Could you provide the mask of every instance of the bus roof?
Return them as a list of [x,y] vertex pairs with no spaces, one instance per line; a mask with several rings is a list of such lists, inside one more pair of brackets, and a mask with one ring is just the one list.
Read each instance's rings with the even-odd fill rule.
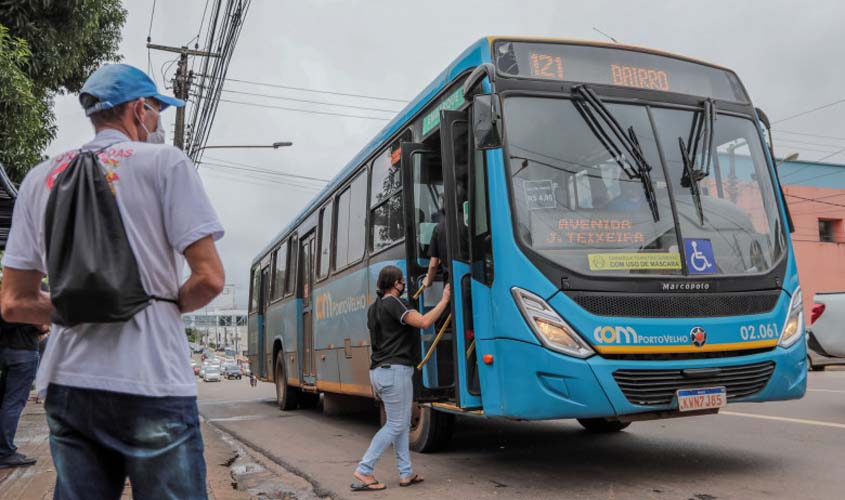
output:
[[361,163],[411,120],[444,88],[457,76],[463,72],[491,60],[489,38],[482,38],[469,47],[460,55],[441,73],[414,99],[393,118],[370,142],[349,161],[288,225],[281,230],[272,241],[261,250],[251,263],[251,268],[273,249],[288,233],[302,222],[312,210],[324,203],[334,189],[340,185]]
[[558,38],[488,36],[478,40],[465,50],[419,94],[407,105],[360,151],[356,154],[296,216],[293,220],[282,229],[255,257],[251,263],[250,267],[254,266],[309,215],[311,211],[323,204],[337,187],[367,158],[371,155],[429,104],[436,95],[442,90],[456,77],[465,71],[484,63],[492,62],[490,47],[496,40],[530,41],[538,41],[596,46],[645,52],[679,59],[730,71],[729,69],[710,63],[671,53],[637,46],[603,42]]

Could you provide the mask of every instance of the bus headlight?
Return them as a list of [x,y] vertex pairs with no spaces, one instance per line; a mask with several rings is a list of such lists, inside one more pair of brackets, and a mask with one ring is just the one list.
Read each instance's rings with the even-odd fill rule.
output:
[[789,347],[802,338],[804,330],[803,307],[803,297],[801,289],[797,288],[792,297],[787,318],[782,330],[781,336],[778,344],[783,347]]
[[515,301],[528,324],[541,343],[548,348],[574,357],[585,358],[594,354],[593,350],[542,298],[532,293],[514,286],[511,290]]

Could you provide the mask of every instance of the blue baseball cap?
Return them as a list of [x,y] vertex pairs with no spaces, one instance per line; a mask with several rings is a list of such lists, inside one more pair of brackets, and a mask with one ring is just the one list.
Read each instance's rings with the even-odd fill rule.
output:
[[185,105],[185,101],[172,97],[163,95],[159,93],[153,80],[141,70],[133,66],[124,64],[108,64],[102,66],[89,76],[80,92],[80,97],[84,94],[88,94],[98,99],[97,103],[85,109],[86,116],[140,98],[153,97],[161,103],[161,111],[170,106],[181,107]]

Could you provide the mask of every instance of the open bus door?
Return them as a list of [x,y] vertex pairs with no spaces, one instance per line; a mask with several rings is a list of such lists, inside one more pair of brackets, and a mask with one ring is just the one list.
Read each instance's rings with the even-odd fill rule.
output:
[[298,288],[302,301],[302,310],[301,327],[299,333],[299,344],[302,348],[301,377],[303,388],[315,387],[316,383],[316,370],[313,331],[313,306],[312,295],[314,279],[315,243],[314,231],[299,239],[300,247],[298,274]]
[[270,301],[270,283],[271,285],[270,265],[269,258],[266,263],[262,262],[260,270],[260,276],[257,329],[258,337],[258,352],[260,361],[258,364],[260,378],[264,379],[268,378],[271,371],[268,367],[272,367],[272,360],[267,358],[266,351],[266,317],[267,307]]
[[441,153],[442,159],[445,211],[447,223],[448,270],[448,280],[452,288],[451,315],[454,334],[453,339],[455,380],[455,401],[461,409],[478,408],[482,406],[478,376],[473,323],[470,245],[470,177],[468,111],[441,110]]
[[[442,189],[442,169],[440,152],[426,144],[402,142],[401,147],[401,164],[403,195],[403,220],[405,228],[406,278],[408,297],[412,307],[425,314],[441,297],[437,294],[431,294],[427,300],[424,293],[414,299],[428,266],[427,248],[436,222],[435,218],[439,208],[438,199]],[[420,370],[414,369],[414,404],[410,425],[410,447],[415,451],[432,451],[442,446],[450,439],[454,421],[454,415],[434,410],[430,405],[450,401],[454,396],[454,349],[452,343],[452,332],[445,332],[428,362]],[[435,327],[420,331],[419,350],[415,359],[421,360],[431,348],[436,336]]]

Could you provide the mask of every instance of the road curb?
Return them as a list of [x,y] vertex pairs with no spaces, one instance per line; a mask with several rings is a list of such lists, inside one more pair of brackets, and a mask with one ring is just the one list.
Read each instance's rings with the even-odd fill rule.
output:
[[203,425],[208,427],[236,453],[236,457],[229,465],[233,488],[261,498],[270,498],[306,500],[322,500],[339,497],[334,492],[323,487],[313,477],[236,432],[225,428],[204,418]]

